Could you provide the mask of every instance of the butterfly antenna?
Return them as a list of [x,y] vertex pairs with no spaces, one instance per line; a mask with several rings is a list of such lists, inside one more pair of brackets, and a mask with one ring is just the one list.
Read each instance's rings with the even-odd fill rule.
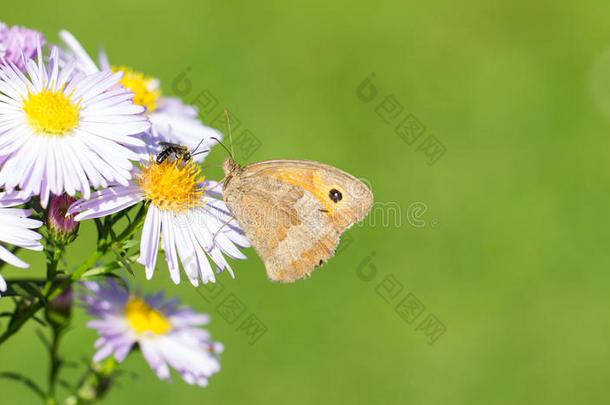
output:
[[225,149],[233,161],[233,156],[231,152],[231,150],[229,150],[227,146],[218,139],[214,137],[209,138],[214,140]]
[[227,121],[227,125],[228,131],[231,147],[231,156],[234,161],[234,148],[232,138],[231,128],[230,124],[230,120],[229,115],[227,109],[224,110],[226,117]]

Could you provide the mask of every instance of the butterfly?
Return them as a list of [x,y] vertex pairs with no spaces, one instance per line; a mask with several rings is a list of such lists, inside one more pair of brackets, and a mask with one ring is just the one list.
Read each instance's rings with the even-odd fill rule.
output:
[[373,195],[367,186],[355,177],[337,168],[319,162],[303,160],[272,160],[255,163],[242,167],[230,156],[224,161],[223,168],[225,175],[223,182],[223,192],[225,203],[264,262],[269,280],[277,282],[290,282],[304,278],[334,255],[341,235],[346,229],[365,218],[373,203]]

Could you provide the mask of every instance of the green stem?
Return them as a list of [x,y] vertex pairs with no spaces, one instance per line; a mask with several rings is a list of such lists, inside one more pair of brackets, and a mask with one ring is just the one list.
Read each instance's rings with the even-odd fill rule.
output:
[[53,327],[53,336],[49,352],[50,358],[49,381],[49,389],[47,397],[47,405],[54,405],[57,403],[55,399],[55,391],[60,365],[61,364],[58,355],[59,343],[62,333],[62,329],[58,327]]
[[54,279],[57,272],[57,267],[60,259],[63,252],[63,249],[57,247],[53,247],[53,254],[51,264],[52,265],[48,267],[47,271],[47,275],[48,279]]
[[47,281],[43,289],[42,294],[45,296],[47,296],[51,288],[56,276],[57,272],[57,267],[62,254],[63,250],[52,243],[48,242],[47,249]]

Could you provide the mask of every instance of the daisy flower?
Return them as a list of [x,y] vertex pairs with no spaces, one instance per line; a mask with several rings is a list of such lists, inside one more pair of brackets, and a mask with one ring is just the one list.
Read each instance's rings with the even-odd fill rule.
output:
[[[10,194],[0,193],[0,242],[5,243],[32,250],[40,251],[44,248],[39,241],[43,236],[31,230],[42,226],[42,222],[28,218],[32,211],[23,209],[11,208],[7,208],[25,203],[27,201],[14,193]],[[0,260],[4,261],[14,266],[21,268],[28,268],[29,265],[10,252],[7,248],[0,244]],[[0,274],[0,292],[6,291],[7,284]]]
[[92,361],[98,362],[113,354],[117,362],[122,362],[137,342],[145,359],[160,379],[170,380],[169,365],[177,370],[185,381],[191,385],[196,384],[203,387],[207,386],[209,377],[220,370],[218,355],[223,349],[222,344],[212,341],[209,332],[197,326],[209,324],[210,318],[207,314],[197,313],[185,306],[179,308],[177,298],[165,302],[162,292],[152,296],[131,293],[118,285],[109,279],[106,286],[95,282],[85,282],[88,292],[84,297],[86,310],[91,315],[100,319],[87,322],[87,326],[97,330],[100,337],[95,343],[96,352]]
[[0,66],[0,176],[0,185],[8,191],[18,188],[26,195],[40,195],[41,203],[45,208],[50,194],[61,195],[64,191],[73,197],[78,190],[87,198],[90,194],[90,187],[105,187],[111,183],[127,184],[132,166],[131,160],[137,160],[137,155],[129,148],[144,146],[143,141],[134,135],[147,130],[150,126],[147,118],[142,115],[144,108],[131,102],[133,94],[117,85],[122,77],[122,72],[101,71],[91,74],[75,73],[75,61],[59,68],[57,48],[53,47],[48,64],[43,63],[40,47],[38,50],[38,63],[31,60],[26,61],[27,77],[13,64]]
[[0,64],[9,63],[13,64],[23,71],[25,68],[25,63],[23,57],[30,59],[34,58],[38,46],[42,47],[45,43],[45,38],[40,32],[23,27],[16,26],[8,27],[5,23],[0,23]]
[[184,104],[179,98],[163,96],[160,87],[160,81],[124,66],[111,66],[104,51],[100,51],[99,59],[99,67],[90,57],[75,37],[67,31],[63,30],[59,32],[60,37],[77,60],[81,70],[87,73],[93,73],[103,69],[108,69],[125,72],[120,84],[134,93],[133,102],[146,108],[146,115],[152,124],[149,132],[143,135],[149,148],[141,152],[146,155],[156,154],[160,151],[159,142],[168,142],[182,144],[192,150],[199,145],[201,145],[195,160],[202,161],[207,155],[211,147],[218,142],[214,138],[222,141],[222,133],[212,128],[203,125],[197,117],[198,111],[196,107]]
[[223,254],[235,259],[246,259],[237,246],[250,247],[249,242],[235,222],[231,222],[232,218],[224,202],[218,198],[222,196],[219,182],[205,181],[200,174],[200,168],[193,162],[170,158],[159,164],[151,157],[150,161],[143,163],[141,167],[135,171],[134,178],[127,186],[115,186],[93,193],[90,200],[80,199],[68,209],[68,214],[76,214],[74,219],[78,221],[106,216],[127,208],[145,200],[148,207],[141,238],[139,263],[145,266],[147,280],[152,277],[156,265],[160,238],[172,280],[178,285],[180,279],[179,260],[190,282],[197,287],[199,278],[204,283],[215,282],[215,275],[206,256],[210,257],[215,264],[218,274],[226,268],[234,278],[232,270]]

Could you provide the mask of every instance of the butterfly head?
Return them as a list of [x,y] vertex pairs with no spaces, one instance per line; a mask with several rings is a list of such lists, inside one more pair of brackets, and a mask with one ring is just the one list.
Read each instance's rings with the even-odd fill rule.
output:
[[223,164],[223,168],[225,175],[226,178],[232,176],[235,172],[240,170],[241,166],[231,157],[228,157],[224,160]]
[[223,163],[223,168],[225,175],[223,182],[225,190],[233,178],[237,174],[242,170],[241,166],[231,157],[227,157]]

